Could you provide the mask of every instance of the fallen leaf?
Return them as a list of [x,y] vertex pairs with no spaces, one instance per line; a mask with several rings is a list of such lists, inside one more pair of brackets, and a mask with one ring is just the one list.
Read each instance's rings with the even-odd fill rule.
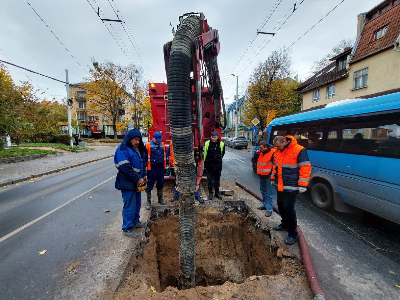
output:
[[156,290],[154,286],[151,286],[151,290],[155,293],[156,293]]
[[396,285],[397,288],[400,288],[400,285]]
[[110,212],[110,210],[108,209],[106,209],[105,212],[106,213]]
[[92,195],[91,197],[90,195],[89,199],[93,199]]
[[46,253],[48,251],[46,250],[42,250],[44,251],[40,251],[39,254],[40,255],[42,255]]

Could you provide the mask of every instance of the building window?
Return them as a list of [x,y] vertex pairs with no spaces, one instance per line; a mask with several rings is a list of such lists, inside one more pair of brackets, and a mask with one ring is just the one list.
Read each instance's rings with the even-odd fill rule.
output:
[[77,93],[77,97],[82,98],[84,98],[86,93],[85,91],[78,91]]
[[347,57],[342,57],[344,58],[340,58],[338,61],[338,71],[345,69],[347,64]]
[[312,102],[318,102],[320,99],[320,90],[317,90],[313,92],[313,98]]
[[335,95],[335,85],[330,85],[332,86],[327,87],[326,94],[326,99],[329,99],[334,97]]
[[84,102],[78,102],[78,105],[79,109],[85,109],[86,107],[86,103]]
[[368,73],[368,68],[367,68],[354,72],[354,82],[353,89],[358,89],[362,88],[367,87]]
[[387,30],[387,26],[384,27],[379,29],[380,30],[375,31],[374,36],[374,40],[376,40],[383,37],[385,34]]
[[86,121],[86,113],[84,112],[79,112],[78,117],[79,120],[82,121]]

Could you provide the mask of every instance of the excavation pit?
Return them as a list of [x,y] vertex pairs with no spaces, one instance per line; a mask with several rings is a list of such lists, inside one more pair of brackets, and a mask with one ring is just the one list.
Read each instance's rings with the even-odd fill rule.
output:
[[[196,268],[196,288],[183,291],[178,291],[179,263],[179,213],[177,207],[171,207],[161,210],[153,209],[150,217],[151,223],[146,233],[146,239],[142,244],[142,248],[134,252],[121,284],[113,299],[174,299],[179,294],[185,293],[176,299],[213,299],[206,295],[219,285],[225,287],[232,285],[243,286],[255,284],[262,285],[272,284],[274,278],[289,274],[289,281],[294,279],[298,283],[299,279],[304,283],[304,270],[300,262],[294,258],[286,257],[277,254],[279,247],[271,244],[271,239],[269,230],[261,228],[260,224],[248,210],[246,205],[242,202],[237,202],[235,206],[227,205],[218,208],[207,206],[200,206],[196,208],[196,254],[195,258]],[[240,291],[235,294],[240,300]],[[287,283],[289,287],[293,283]]]

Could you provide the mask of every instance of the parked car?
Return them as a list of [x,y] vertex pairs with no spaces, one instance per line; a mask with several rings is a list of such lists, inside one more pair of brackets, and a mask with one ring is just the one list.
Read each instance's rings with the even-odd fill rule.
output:
[[236,148],[243,148],[247,149],[248,145],[248,141],[247,141],[246,137],[242,136],[239,136],[235,138],[234,137],[231,143],[232,145],[231,147],[235,149]]
[[230,147],[230,146],[232,139],[233,138],[227,137],[226,138],[224,141],[224,143],[226,147]]

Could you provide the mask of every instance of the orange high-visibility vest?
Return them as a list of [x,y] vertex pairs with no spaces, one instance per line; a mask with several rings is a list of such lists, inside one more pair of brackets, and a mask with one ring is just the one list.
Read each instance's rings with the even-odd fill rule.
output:
[[298,191],[299,187],[307,187],[308,185],[311,173],[311,165],[305,148],[298,144],[295,138],[291,136],[284,136],[291,139],[291,144],[287,148],[282,151],[276,150],[274,154],[274,165],[271,177],[274,181],[276,177],[278,191],[282,191],[289,192]]
[[174,160],[174,156],[172,142],[170,144],[170,155],[169,160],[171,167],[174,167],[175,165]]
[[260,153],[257,162],[257,174],[262,175],[268,175],[271,173],[273,166],[271,159],[275,151],[275,148],[271,148],[270,151],[264,154],[261,151]]
[[[146,146],[145,144],[148,154],[148,159],[147,166],[147,170],[151,170],[151,146],[149,141],[147,144],[146,142]],[[165,146],[163,142],[161,142],[162,148],[163,146],[164,154],[164,168],[166,168],[166,155]]]

